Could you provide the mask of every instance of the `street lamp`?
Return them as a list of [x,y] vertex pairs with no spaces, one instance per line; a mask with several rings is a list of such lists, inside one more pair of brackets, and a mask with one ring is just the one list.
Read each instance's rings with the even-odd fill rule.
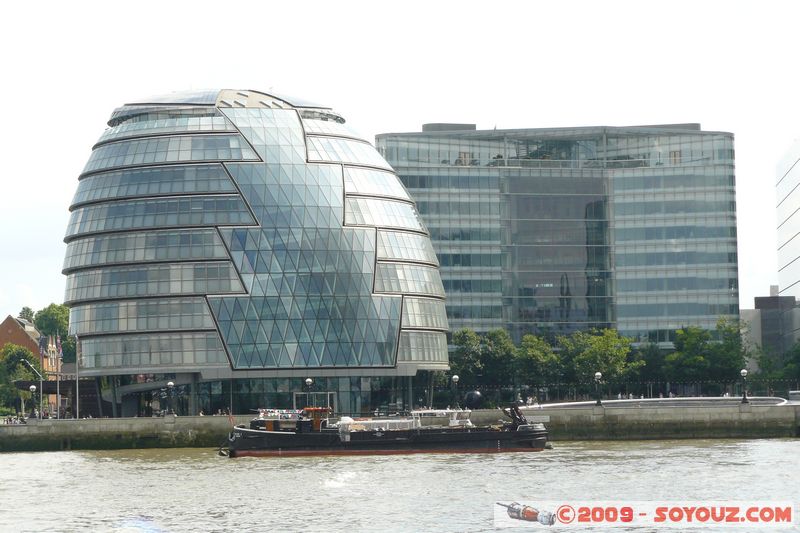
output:
[[458,385],[459,379],[460,379],[458,375],[453,375],[451,379],[452,379],[454,395],[454,408],[458,408]]
[[599,387],[599,383],[602,377],[602,373],[598,371],[594,374],[596,394],[596,406],[600,406],[602,405]]
[[[41,417],[42,405],[43,377],[39,371],[26,359],[22,359],[22,362],[26,364],[38,377],[40,382],[39,389],[40,396],[39,400],[39,411]],[[32,396],[36,389],[35,385],[31,385],[29,388],[32,394]],[[32,402],[34,402],[33,395],[32,397]]]
[[171,414],[175,414],[174,405],[173,406],[174,386],[174,382],[170,381],[167,383],[168,391],[168,406],[170,413]]
[[30,385],[29,389],[31,393],[31,418],[35,418],[35,411],[34,411],[36,403],[35,402],[35,394],[37,387],[34,385]]
[[306,392],[307,401],[306,399],[306,406],[314,406],[312,405],[311,396],[311,388],[313,384],[313,379],[309,377],[304,380]]
[[743,394],[741,402],[743,404],[748,404],[749,402],[747,395],[747,391],[746,378],[748,373],[747,369],[742,369],[740,372],[743,382]]

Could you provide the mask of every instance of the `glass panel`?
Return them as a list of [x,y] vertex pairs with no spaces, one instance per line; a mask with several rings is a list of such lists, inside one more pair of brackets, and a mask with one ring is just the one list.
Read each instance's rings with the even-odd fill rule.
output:
[[124,201],[94,205],[79,208],[72,212],[67,231],[67,238],[73,237],[79,234],[156,227],[233,225],[252,225],[256,224],[240,196],[199,196],[191,197]]
[[348,139],[328,137],[307,136],[308,161],[341,162],[367,165],[392,170],[392,168],[374,148],[373,146],[367,143]]
[[158,330],[200,329],[217,330],[204,298],[178,298],[153,300],[147,299],[80,305],[70,308],[70,334],[77,334],[81,336],[88,334]]
[[216,230],[182,230],[180,231],[160,231],[114,234],[80,239],[70,242],[67,247],[64,265],[65,271],[88,266],[97,266],[105,264],[181,260],[220,259],[228,259],[228,254]]
[[402,328],[423,328],[447,330],[448,326],[444,300],[410,297],[406,296],[403,300],[403,309]]
[[375,284],[375,292],[382,293],[402,293],[423,294],[444,297],[444,290],[437,268],[419,265],[392,263],[378,263]]
[[358,140],[364,139],[364,137],[347,125],[333,120],[319,120],[307,118],[303,118],[303,123],[306,133],[315,134],[322,134],[339,135],[347,137],[351,137]]
[[216,116],[186,116],[163,118],[148,116],[149,120],[130,121],[108,129],[102,134],[99,143],[126,138],[160,134],[192,132],[212,132],[237,131],[221,114]]
[[219,111],[213,107],[187,106],[166,107],[161,105],[128,105],[115,109],[108,123],[110,127],[115,127],[123,123],[134,122],[145,122],[182,117],[210,117],[219,116]]
[[347,225],[363,225],[383,227],[392,227],[422,231],[426,231],[413,204],[403,202],[379,199],[348,197],[346,203],[345,221]]
[[219,294],[244,292],[238,277],[232,264],[228,262],[210,262],[206,263],[188,263],[157,265],[134,267],[111,267],[102,269],[79,271],[68,275],[64,302],[72,302],[88,300],[153,296],[163,296],[189,294]]
[[165,333],[157,334],[92,337],[81,338],[81,369],[106,369],[111,368],[126,369],[129,374],[150,373],[160,367],[171,369],[178,367],[193,367],[210,365],[217,366],[229,364],[221,340],[216,332],[202,332],[198,333]]
[[347,193],[395,197],[410,200],[411,198],[395,174],[371,169],[349,167],[344,166],[344,176],[345,192]]
[[240,135],[215,135],[207,135],[158,137],[109,143],[98,147],[92,153],[84,169],[83,174],[109,168],[139,165],[149,165],[170,162],[199,161],[259,160],[259,158]]
[[181,165],[158,167],[147,167],[93,174],[81,180],[72,203],[74,205],[85,202],[109,199],[142,196],[162,196],[184,194],[237,192],[232,182],[220,164],[208,165]]
[[446,336],[444,333],[409,331],[402,331],[400,337],[400,343],[398,353],[398,362],[414,362],[419,361],[448,363],[448,352]]
[[438,262],[430,240],[427,236],[416,234],[401,232],[378,231],[378,259],[390,259],[416,261],[430,263],[438,266]]

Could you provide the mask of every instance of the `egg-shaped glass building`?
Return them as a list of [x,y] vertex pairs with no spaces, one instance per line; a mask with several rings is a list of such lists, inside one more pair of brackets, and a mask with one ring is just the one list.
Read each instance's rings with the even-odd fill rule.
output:
[[259,407],[299,407],[305,404],[328,405],[340,412],[361,413],[383,405],[410,406],[425,398],[429,372],[448,369],[444,292],[435,255],[427,231],[410,196],[386,161],[329,107],[256,91],[219,90],[173,94],[128,103],[115,110],[79,178],[65,240],[68,244],[63,271],[67,278],[65,302],[70,308],[70,333],[79,336],[79,375],[98,378],[99,390],[115,416],[147,415],[163,406],[163,389],[170,381],[179,413],[242,411]]

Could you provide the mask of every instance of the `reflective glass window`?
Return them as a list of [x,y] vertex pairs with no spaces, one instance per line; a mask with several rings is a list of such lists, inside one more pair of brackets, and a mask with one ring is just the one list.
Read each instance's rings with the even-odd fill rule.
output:
[[217,366],[229,363],[219,336],[216,332],[200,332],[196,333],[150,333],[143,335],[131,335],[88,337],[81,339],[81,358],[80,365],[82,369],[124,368],[129,369],[131,374],[151,372],[159,367],[171,370],[177,367],[193,367],[209,365]]
[[149,117],[150,120],[126,122],[106,130],[100,137],[99,143],[126,138],[160,134],[194,132],[212,132],[237,131],[222,115],[216,116],[184,116],[165,118]]
[[306,133],[312,134],[333,135],[337,135],[362,140],[364,137],[344,123],[333,120],[318,120],[303,117],[303,123]]
[[231,225],[254,225],[255,222],[240,196],[198,196],[194,197],[170,198],[124,201],[85,206],[72,211],[66,237],[87,233],[157,227]]
[[90,266],[97,266],[105,264],[181,260],[228,259],[228,254],[217,232],[212,229],[186,229],[178,231],[128,232],[117,234],[95,236],[72,241],[68,244],[64,265],[64,270]]
[[413,362],[417,361],[438,362],[448,363],[448,358],[447,339],[444,333],[413,331],[401,331],[400,340],[397,358],[398,362]]
[[367,143],[343,138],[307,136],[307,148],[309,161],[339,162],[367,165],[392,170],[391,167],[371,145]]
[[150,122],[156,120],[172,119],[183,117],[213,117],[221,115],[215,107],[187,106],[140,105],[128,105],[115,109],[108,124],[113,127],[116,127],[123,123],[136,122]]
[[223,294],[244,292],[236,272],[232,264],[228,262],[210,262],[208,263],[187,263],[122,267],[112,267],[101,269],[79,271],[68,275],[65,296],[65,301],[70,302],[99,299],[192,294]]
[[739,307],[737,303],[711,303],[693,302],[662,303],[642,304],[617,304],[617,315],[619,318],[638,317],[679,317],[708,315],[717,317],[721,315],[738,315],[739,311]]
[[658,252],[636,253],[615,253],[615,261],[617,267],[649,266],[676,265],[695,265],[719,263],[737,263],[737,254],[734,252],[714,252],[692,251],[683,251],[681,252]]
[[159,167],[144,167],[94,174],[86,177],[79,182],[78,189],[73,199],[73,205],[86,202],[118,198],[145,196],[157,196],[204,193],[236,193],[236,189],[221,164],[210,165],[200,164],[198,165],[174,165]]
[[406,296],[403,301],[402,328],[421,328],[447,330],[448,326],[444,300],[437,299],[410,297]]
[[93,151],[83,171],[87,173],[109,168],[139,165],[148,165],[171,162],[242,160],[256,160],[260,159],[240,135],[215,135],[180,135],[165,137],[158,137],[114,142],[100,146]]
[[735,202],[731,201],[693,200],[683,199],[685,200],[663,201],[648,201],[624,203],[619,202],[615,204],[615,216],[628,216],[632,215],[643,216],[650,216],[661,214],[707,213],[720,212],[735,212]]
[[690,226],[682,225],[680,226],[644,227],[634,227],[632,228],[622,227],[615,229],[614,233],[615,241],[619,242],[624,241],[644,241],[663,240],[686,239],[715,239],[736,238],[736,230],[735,226],[708,226],[692,225]]
[[444,291],[437,268],[420,265],[393,263],[378,263],[375,282],[375,292],[384,293],[401,293],[424,294],[435,296],[444,297]]
[[362,225],[400,228],[421,231],[426,231],[413,204],[403,202],[371,198],[349,197],[346,203],[345,221],[347,225]]
[[378,247],[377,249],[378,259],[389,259],[415,261],[438,264],[437,259],[430,240],[427,236],[403,232],[393,232],[380,230],[378,233]]
[[204,298],[172,298],[159,300],[147,299],[108,302],[78,305],[70,308],[70,334],[77,334],[81,336],[88,334],[158,330],[202,329],[215,330],[215,324]]
[[395,174],[372,169],[350,167],[344,166],[344,181],[346,193],[395,197],[410,200],[409,195]]
[[738,281],[734,278],[715,278],[693,277],[662,277],[660,278],[651,278],[617,279],[616,284],[618,292],[652,292],[694,290],[725,290],[738,288]]

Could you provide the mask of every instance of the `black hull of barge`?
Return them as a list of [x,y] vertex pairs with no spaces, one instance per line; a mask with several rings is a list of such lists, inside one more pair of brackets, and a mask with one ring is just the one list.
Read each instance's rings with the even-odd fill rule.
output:
[[237,427],[233,429],[227,442],[229,457],[262,456],[362,455],[382,455],[428,453],[489,453],[542,451],[547,443],[547,430],[517,431],[502,431],[490,429],[399,430],[380,432],[351,432],[348,440],[342,440],[338,431],[326,431],[307,433],[255,430]]

